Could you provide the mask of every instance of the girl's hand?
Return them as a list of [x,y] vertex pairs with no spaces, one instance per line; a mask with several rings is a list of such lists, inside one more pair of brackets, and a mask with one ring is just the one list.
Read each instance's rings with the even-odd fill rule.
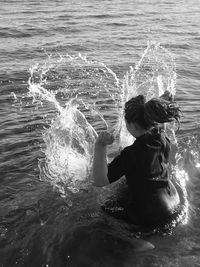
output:
[[161,95],[160,98],[170,102],[172,102],[174,97],[173,96],[167,89],[164,93],[164,94]]
[[114,139],[113,135],[107,132],[108,131],[105,131],[101,132],[98,136],[96,140],[96,144],[103,146],[109,145],[113,143]]

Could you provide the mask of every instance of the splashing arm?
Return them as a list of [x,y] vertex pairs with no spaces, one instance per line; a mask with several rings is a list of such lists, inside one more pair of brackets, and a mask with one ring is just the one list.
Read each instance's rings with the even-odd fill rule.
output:
[[101,132],[97,138],[96,140],[94,152],[93,167],[93,177],[94,181],[93,185],[99,187],[101,187],[109,184],[109,181],[107,175],[108,171],[107,164],[107,145],[112,144],[112,143],[114,139],[112,135],[107,132]]

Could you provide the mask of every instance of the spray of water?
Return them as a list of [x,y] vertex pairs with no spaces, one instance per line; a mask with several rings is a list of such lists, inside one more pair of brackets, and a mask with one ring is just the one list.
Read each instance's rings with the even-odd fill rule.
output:
[[[93,61],[89,61],[80,55],[77,57],[66,55],[54,60],[51,55],[47,62],[41,66],[37,64],[30,69],[29,88],[28,96],[36,106],[40,107],[47,112],[54,110],[54,117],[50,120],[49,125],[43,132],[43,139],[45,144],[43,151],[45,158],[40,161],[41,178],[47,180],[57,187],[65,195],[67,190],[75,192],[91,183],[89,180],[93,153],[93,148],[97,134],[96,130],[113,128],[116,135],[119,130],[120,96],[119,81],[115,73],[103,64]],[[114,122],[110,123],[106,118],[108,107],[112,109],[116,118]],[[113,127],[114,123],[116,127]]]
[[45,156],[45,160],[40,162],[41,175],[42,173],[44,179],[48,179],[54,185],[58,186],[60,191],[64,192],[66,187],[73,192],[77,192],[80,187],[84,187],[90,174],[93,150],[93,146],[96,136],[96,132],[92,126],[87,121],[84,115],[78,109],[77,104],[73,103],[74,99],[67,103],[66,107],[62,111],[51,124],[50,128],[49,128],[44,131],[43,138],[46,144],[44,152]]
[[[120,133],[120,142],[122,147],[129,145],[133,142],[133,138],[126,129],[125,123],[123,119],[123,115],[124,105],[129,99],[143,93],[147,100],[149,100],[152,98],[161,96],[166,90],[170,92],[174,97],[176,91],[175,87],[176,81],[176,67],[175,62],[170,52],[164,48],[160,44],[153,42],[148,42],[147,47],[138,63],[133,67],[131,66],[129,71],[125,75],[123,83],[122,106],[121,125],[122,125]],[[173,142],[176,143],[176,138],[174,132],[174,128],[172,124],[167,124],[167,129]]]

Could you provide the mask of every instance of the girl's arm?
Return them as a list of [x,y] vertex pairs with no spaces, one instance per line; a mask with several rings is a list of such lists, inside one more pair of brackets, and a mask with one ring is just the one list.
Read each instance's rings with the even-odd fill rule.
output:
[[93,172],[94,186],[101,187],[109,184],[109,181],[107,177],[108,170],[107,165],[107,145],[111,144],[113,141],[113,136],[107,132],[101,132],[98,137],[95,144],[94,154],[93,165]]

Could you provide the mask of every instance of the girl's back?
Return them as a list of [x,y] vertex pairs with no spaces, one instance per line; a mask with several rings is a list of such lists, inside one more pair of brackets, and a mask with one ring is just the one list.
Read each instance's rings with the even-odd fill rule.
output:
[[174,209],[179,202],[179,197],[175,188],[171,182],[169,182],[168,168],[168,164],[170,148],[170,142],[163,131],[157,128],[137,138],[133,145],[125,148],[118,157],[115,158],[108,166],[108,178],[110,182],[114,182],[123,175],[125,175],[128,187],[128,198],[124,199],[124,205],[121,197],[121,204],[127,212],[127,216],[133,223],[148,224],[155,223],[164,220],[172,214]]

